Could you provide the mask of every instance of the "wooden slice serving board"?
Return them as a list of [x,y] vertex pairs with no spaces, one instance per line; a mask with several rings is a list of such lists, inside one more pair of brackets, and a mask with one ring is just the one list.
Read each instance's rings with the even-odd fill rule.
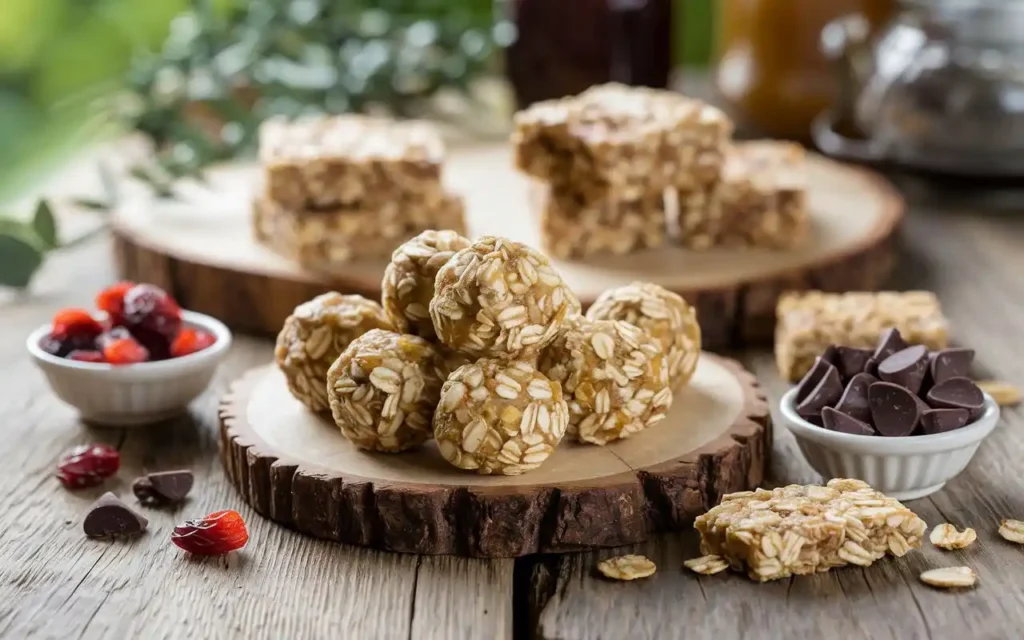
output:
[[450,467],[432,441],[417,451],[395,454],[366,453],[355,449],[329,420],[309,412],[287,392],[283,375],[273,365],[253,370],[236,382],[221,404],[222,459],[228,475],[248,503],[263,516],[316,537],[399,552],[509,558],[539,552],[562,552],[637,543],[658,531],[681,529],[719,500],[722,494],[753,488],[764,480],[771,448],[771,426],[769,408],[752,375],[734,361],[704,353],[691,384],[678,394],[665,421],[630,438],[604,447],[564,442],[538,470],[519,476],[482,476]]
[[[680,293],[697,306],[706,347],[713,348],[770,340],[774,326],[774,308],[779,293],[788,289],[869,290],[879,288],[892,269],[892,238],[904,211],[901,197],[888,183],[871,172],[809,154],[808,178],[814,241],[797,251],[719,250],[696,252],[670,246],[625,256],[605,256],[582,262],[556,261],[556,266],[586,306],[605,289],[638,280],[654,282]],[[250,203],[260,184],[259,171],[254,165],[232,165],[212,171],[207,186],[184,185],[179,201],[157,201],[144,191],[130,192],[114,219],[115,248],[123,277],[154,283],[169,289],[183,306],[215,316],[236,330],[273,336],[295,306],[329,289],[378,297],[385,261],[357,263],[329,275],[309,272],[254,242],[250,226]],[[539,246],[539,232],[535,217],[536,185],[513,169],[509,146],[493,143],[484,145],[452,147],[445,174],[451,188],[465,197],[471,235],[496,234]]]

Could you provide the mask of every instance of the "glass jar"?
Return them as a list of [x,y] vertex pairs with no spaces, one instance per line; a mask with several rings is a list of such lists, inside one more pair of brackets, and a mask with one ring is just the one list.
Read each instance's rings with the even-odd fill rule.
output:
[[614,81],[626,84],[665,88],[672,65],[672,0],[498,0],[498,14],[516,26],[516,38],[506,51],[506,70],[515,92],[518,107],[523,108],[536,101],[576,94],[593,85]]
[[[836,60],[841,78],[848,84],[846,101],[816,128],[816,140],[827,153],[863,160],[892,162],[926,170],[965,175],[993,177],[1024,176],[1024,0],[917,0],[904,3],[904,9],[876,39],[865,38],[859,17],[849,17],[833,23],[822,33],[822,48]],[[837,133],[830,124],[846,116],[853,119],[865,138],[854,141]]]
[[884,24],[894,12],[895,0],[719,0],[717,22],[715,83],[721,98],[740,128],[753,134],[802,140],[809,139],[813,118],[833,103],[836,95],[834,72],[818,47],[822,27],[836,18],[854,12],[865,17],[872,28]]

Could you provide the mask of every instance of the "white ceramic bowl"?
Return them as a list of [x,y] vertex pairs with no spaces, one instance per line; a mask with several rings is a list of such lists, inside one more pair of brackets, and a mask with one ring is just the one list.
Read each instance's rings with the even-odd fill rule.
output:
[[207,348],[186,356],[162,361],[123,365],[80,362],[57,357],[42,350],[39,343],[51,330],[49,323],[37,329],[27,338],[27,348],[36,364],[42,369],[55,393],[60,399],[78,409],[83,420],[99,425],[122,426],[136,426],[167,419],[183,412],[189,403],[204,391],[231,346],[231,333],[219,320],[196,312],[182,311],[183,325],[207,331],[216,338],[215,343]]
[[874,488],[900,500],[911,500],[927,496],[939,490],[966,467],[982,442],[993,430],[999,419],[1000,411],[994,400],[986,393],[984,412],[980,418],[962,428],[942,434],[899,437],[868,436],[840,433],[819,427],[801,418],[796,412],[794,404],[796,387],[781,397],[780,409],[789,430],[793,433],[802,452],[812,467],[827,479],[840,477],[864,480]]

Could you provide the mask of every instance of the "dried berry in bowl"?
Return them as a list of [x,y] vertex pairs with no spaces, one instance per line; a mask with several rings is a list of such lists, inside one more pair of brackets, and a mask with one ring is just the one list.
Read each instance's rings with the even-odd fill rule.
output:
[[798,385],[795,395],[795,411],[806,421],[829,430],[850,434],[898,437],[938,434],[961,428],[980,417],[984,409],[984,393],[968,376],[974,354],[973,350],[957,348],[929,352],[923,345],[908,345],[894,327],[882,334],[875,351],[832,345],[824,351]]

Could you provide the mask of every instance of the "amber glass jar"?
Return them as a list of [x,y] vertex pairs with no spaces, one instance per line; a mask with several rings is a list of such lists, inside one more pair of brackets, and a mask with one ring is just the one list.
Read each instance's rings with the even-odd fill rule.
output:
[[819,49],[820,34],[823,27],[835,18],[852,13],[862,13],[875,30],[885,24],[896,9],[896,0],[718,0],[715,83],[722,99],[741,129],[752,134],[803,140],[810,137],[810,124],[816,115],[830,106],[835,98],[836,86],[834,72]]
[[540,100],[576,94],[593,85],[611,81],[662,88],[666,86],[672,63],[672,0],[496,0],[500,18],[515,24],[517,36],[506,52],[506,68],[520,109]]

